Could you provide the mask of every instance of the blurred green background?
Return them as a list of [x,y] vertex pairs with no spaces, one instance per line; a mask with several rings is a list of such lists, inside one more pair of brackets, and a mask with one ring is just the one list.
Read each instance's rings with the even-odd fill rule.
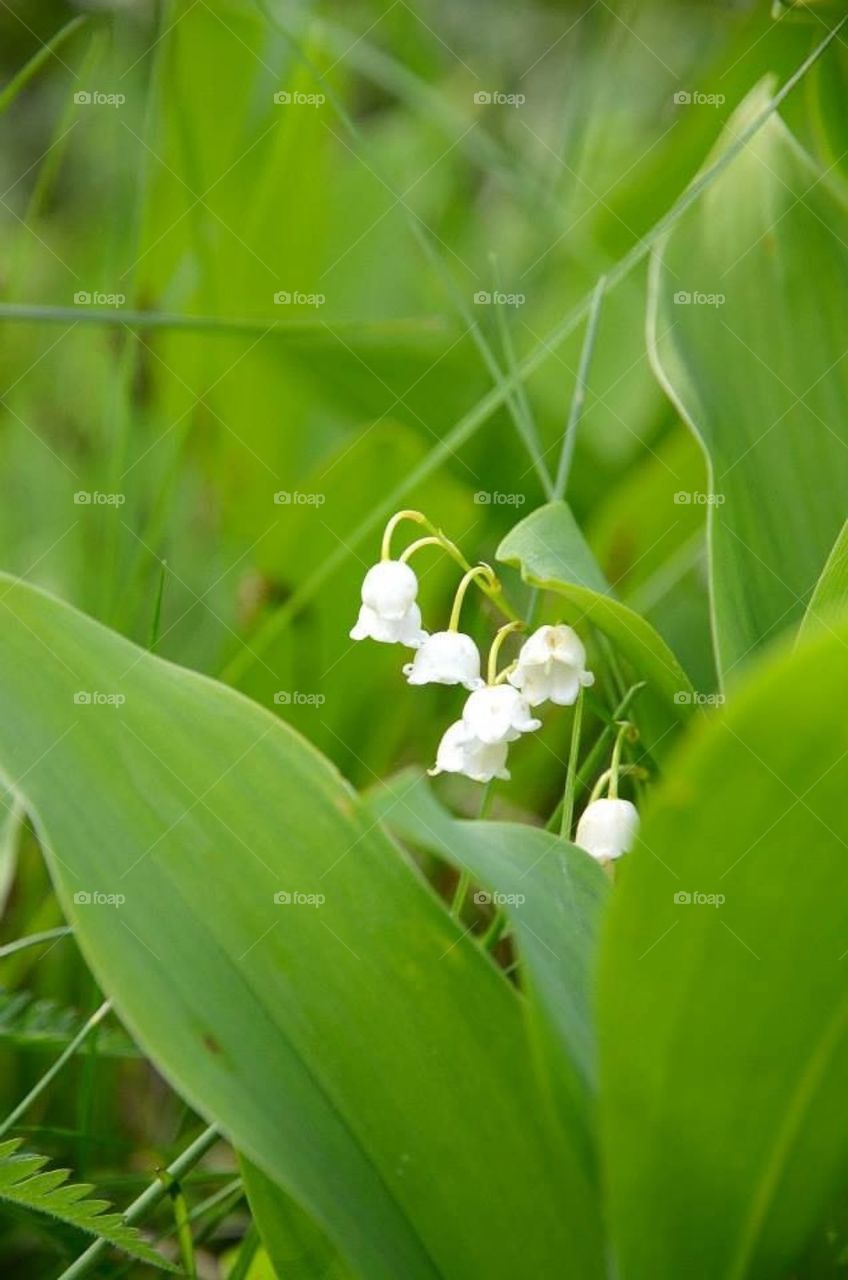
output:
[[[789,74],[823,34],[829,5],[796,6],[777,22],[761,0],[715,3],[440,3],[132,3],[82,6],[13,0],[0,6],[3,123],[0,266],[0,566],[50,589],[145,645],[163,588],[159,654],[233,683],[292,722],[361,787],[408,763],[427,765],[458,701],[452,689],[407,690],[399,677],[400,651],[350,642],[363,571],[377,557],[381,508],[422,467],[400,505],[422,508],[474,559],[492,560],[500,537],[547,496],[514,417],[533,431],[552,470],[573,390],[583,332],[550,349],[511,412],[501,407],[436,464],[432,452],[507,370],[544,345],[551,330],[646,233],[696,173],[735,106],[764,73]],[[568,497],[613,585],[668,639],[700,691],[715,688],[705,587],[703,507],[675,504],[676,491],[706,489],[702,457],[654,379],[645,353],[645,264],[606,297]],[[190,1118],[145,1064],[95,1055],[77,1061],[33,1118],[39,1143],[122,1201],[148,1164],[145,1143],[166,1151]],[[91,982],[66,939],[43,958],[30,951],[2,964],[2,984],[79,1008],[91,1005]],[[846,53],[838,41],[785,111],[798,135],[829,167],[844,152],[844,121],[820,107]],[[517,764],[509,806],[539,813],[552,808],[561,785],[568,717],[555,716]],[[28,847],[4,924],[4,940],[60,920],[35,848]],[[14,1218],[0,1243],[0,1263],[49,1276],[69,1240]],[[9,1107],[46,1064],[34,1041],[4,1037],[1,1101]],[[457,572],[426,551],[419,562],[425,618],[433,630],[446,623]],[[492,632],[492,615],[469,598],[467,624],[481,640]],[[446,787],[460,808],[468,808],[474,788]],[[518,602],[524,590],[507,571],[504,584]]]

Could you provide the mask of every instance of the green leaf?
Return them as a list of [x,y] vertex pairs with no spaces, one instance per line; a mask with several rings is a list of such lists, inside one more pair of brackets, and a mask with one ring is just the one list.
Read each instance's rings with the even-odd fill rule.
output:
[[502,905],[518,948],[534,1014],[534,1025],[548,1063],[550,1087],[560,1102],[567,1128],[584,1127],[589,1147],[589,1099],[596,1085],[594,1032],[591,1013],[596,943],[602,910],[607,898],[608,884],[599,866],[581,850],[545,830],[515,823],[457,820],[439,804],[426,780],[410,769],[369,792],[371,810],[398,836],[470,873],[492,906]]
[[276,1275],[282,1280],[350,1280],[351,1273],[343,1263],[323,1232],[281,1189],[255,1166],[243,1161],[242,1170],[245,1188],[252,1215],[260,1233],[265,1250]]
[[822,629],[793,651],[784,651],[739,689],[732,705],[690,739],[674,773],[649,807],[638,850],[621,864],[601,956],[600,1017],[602,1126],[612,1229],[622,1280],[685,1276],[689,1280],[734,1280],[785,1275],[843,1183],[845,1146],[845,1081],[848,1070],[848,899],[843,891],[848,843],[844,756],[848,752],[846,630],[842,623],[837,633]]
[[91,1184],[68,1184],[69,1169],[46,1170],[47,1157],[19,1151],[22,1139],[11,1139],[0,1142],[0,1201],[48,1215],[108,1242],[125,1253],[162,1270],[177,1272],[177,1268],[146,1244],[135,1227],[127,1226],[119,1213],[109,1213],[110,1203],[101,1199],[90,1199]]
[[835,543],[817,583],[803,620],[798,637],[804,636],[811,629],[817,626],[826,626],[842,612],[848,602],[848,522],[845,523]]
[[[779,629],[800,622],[822,566],[845,520],[845,493],[848,486],[848,369],[841,335],[848,298],[848,249],[844,240],[845,207],[778,117],[773,117],[731,163],[654,254],[649,309],[649,341],[656,374],[707,453],[709,468],[708,498],[712,597],[718,671],[725,680]],[[768,87],[763,83],[749,97],[730,122],[722,145],[727,148],[767,101]],[[680,305],[680,296],[718,300]]]
[[648,683],[647,696],[640,701],[640,709],[650,705],[652,716],[646,747],[656,747],[669,731],[690,717],[692,709],[692,688],[689,679],[668,646],[645,619],[615,599],[566,502],[555,502],[537,509],[513,528],[497,549],[497,559],[520,568],[523,578],[534,586],[555,592],[564,600],[563,613],[568,622],[588,621],[606,634],[637,675]]
[[25,823],[25,813],[22,805],[18,803],[13,795],[4,788],[0,787],[0,917],[3,913],[14,881],[17,868],[19,846]]
[[[133,1036],[177,1089],[312,1216],[356,1273],[372,1280],[513,1276],[522,1269],[547,1274],[567,1250],[587,1278],[601,1274],[593,1202],[577,1151],[546,1133],[519,1000],[323,757],[268,712],[214,681],[157,659],[53,598],[5,578],[0,633],[0,769],[18,784],[83,954]],[[74,703],[79,691],[93,694],[88,704]]]

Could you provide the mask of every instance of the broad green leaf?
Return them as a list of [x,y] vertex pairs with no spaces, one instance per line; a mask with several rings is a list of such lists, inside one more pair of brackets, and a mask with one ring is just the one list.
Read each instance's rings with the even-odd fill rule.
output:
[[646,620],[614,598],[566,502],[555,502],[535,510],[515,527],[500,544],[496,558],[519,568],[525,580],[537,587],[556,592],[563,600],[562,614],[567,622],[588,621],[606,634],[637,675],[649,685],[640,707],[650,705],[653,714],[647,746],[656,748],[668,732],[690,717],[692,709],[692,688],[689,679],[667,645]]
[[[848,247],[845,242],[845,206],[778,117],[770,119],[655,251],[649,309],[649,338],[655,370],[677,408],[701,442],[709,462],[708,493],[690,496],[709,507],[713,614],[718,669],[725,682],[773,633],[800,621],[823,564],[845,520],[845,494],[848,489],[848,371],[842,335],[848,296]],[[768,100],[765,83],[752,93],[731,121],[722,144],[726,149]]]
[[138,1043],[184,1096],[316,1220],[356,1274],[375,1280],[547,1274],[568,1251],[583,1276],[600,1274],[594,1207],[577,1149],[546,1134],[518,998],[321,755],[267,712],[224,686],[155,658],[67,606],[19,581],[2,580],[0,768],[26,803],[84,957]]
[[550,1087],[561,1103],[568,1127],[589,1126],[587,1108],[596,1084],[594,1032],[591,1015],[596,939],[609,885],[599,867],[585,853],[545,830],[515,823],[456,820],[440,805],[425,779],[410,769],[369,792],[370,807],[396,835],[470,873],[482,890],[483,904],[504,910],[518,947],[548,1070]]
[[835,632],[823,628],[793,651],[784,650],[740,687],[732,705],[693,736],[646,815],[639,849],[622,863],[602,945],[600,999],[602,1130],[613,1237],[622,1280],[685,1276],[689,1280],[738,1280],[786,1275],[842,1185],[845,1171],[845,1081],[848,1070],[848,898],[844,892],[848,829],[844,759],[848,751],[846,633],[844,621]]
[[845,523],[835,543],[817,583],[803,620],[799,636],[803,636],[810,629],[817,626],[826,626],[848,605],[848,522]]
[[351,1274],[321,1230],[278,1186],[255,1166],[243,1161],[242,1168],[245,1189],[253,1218],[259,1230],[269,1263],[279,1280],[350,1280]]
[[147,1245],[135,1227],[126,1225],[120,1213],[107,1212],[111,1207],[108,1201],[90,1198],[91,1184],[68,1183],[69,1169],[47,1169],[48,1157],[20,1151],[21,1139],[9,1139],[0,1143],[0,1200],[24,1209],[48,1215],[107,1242],[134,1258],[165,1271],[176,1272],[175,1266]]

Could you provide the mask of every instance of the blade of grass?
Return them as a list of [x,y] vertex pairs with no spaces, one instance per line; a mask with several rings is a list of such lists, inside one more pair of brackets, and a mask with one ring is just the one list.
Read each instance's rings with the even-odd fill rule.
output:
[[[537,428],[525,384],[521,381],[516,395],[517,411],[516,424],[546,496],[551,499],[554,493],[552,479],[545,463]],[[507,372],[511,376],[515,375],[517,364],[512,337],[504,306],[495,305],[495,314]],[[491,254],[494,290],[499,291],[500,285],[495,256]]]
[[504,401],[520,438],[527,448],[532,464],[537,468],[541,467],[540,477],[545,493],[550,495],[550,479],[538,451],[534,450],[525,433],[519,399],[523,383],[511,383],[504,375],[494,353],[469,305],[434,243],[437,237],[378,170],[364,160],[365,140],[363,134],[324,74],[314,63],[299,40],[274,12],[267,0],[256,0],[269,22],[291,43],[295,52],[326,91],[327,98],[353,143],[352,153],[389,192],[402,209],[412,236],[434,269],[479,352],[486,368],[496,385],[504,391]]
[[111,1008],[111,1002],[106,1000],[91,1016],[61,1054],[30,1090],[18,1105],[11,1111],[0,1125],[0,1137],[4,1136],[27,1110],[32,1103],[40,1096],[58,1074],[84,1041],[92,1034]]
[[90,23],[91,19],[88,15],[78,15],[65,24],[50,40],[40,46],[38,50],[18,72],[0,93],[0,115],[4,112],[37,73],[73,36],[80,28]]
[[[107,309],[0,302],[0,320],[66,325],[70,322],[136,330],[160,330],[217,335],[225,338],[235,336],[305,339],[315,338],[324,343],[328,341],[326,323],[307,320],[258,320],[139,310],[131,308]],[[339,332],[351,332],[369,339],[383,338],[390,340],[409,337],[441,335],[448,330],[443,316],[435,315],[378,321],[335,320],[332,327]]]
[[560,455],[552,495],[554,501],[564,498],[576,441],[576,435],[585,400],[588,375],[596,340],[601,308],[606,286],[606,276],[601,276],[592,294],[584,341],[581,353],[575,385],[565,428],[563,434]]
[[29,948],[58,940],[73,933],[71,927],[63,926],[26,936],[0,947],[0,960]]

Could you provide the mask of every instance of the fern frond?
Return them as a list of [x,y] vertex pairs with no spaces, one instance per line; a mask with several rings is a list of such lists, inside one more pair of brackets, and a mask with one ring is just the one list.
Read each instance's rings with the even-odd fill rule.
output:
[[172,1273],[179,1269],[146,1244],[136,1228],[126,1224],[119,1213],[106,1211],[112,1207],[107,1200],[88,1198],[94,1187],[90,1184],[67,1183],[70,1171],[66,1169],[47,1170],[48,1157],[19,1151],[22,1139],[11,1139],[0,1142],[0,1199],[14,1205],[50,1216],[108,1242],[130,1256]]
[[[85,1018],[76,1011],[49,999],[38,998],[28,991],[13,992],[0,988],[0,1046],[11,1045],[18,1049],[55,1049],[67,1046],[84,1025]],[[125,1031],[119,1027],[101,1027],[97,1035],[96,1050],[99,1057],[118,1058],[141,1058],[141,1054]],[[80,1047],[79,1053],[91,1052],[95,1042],[89,1041]]]

